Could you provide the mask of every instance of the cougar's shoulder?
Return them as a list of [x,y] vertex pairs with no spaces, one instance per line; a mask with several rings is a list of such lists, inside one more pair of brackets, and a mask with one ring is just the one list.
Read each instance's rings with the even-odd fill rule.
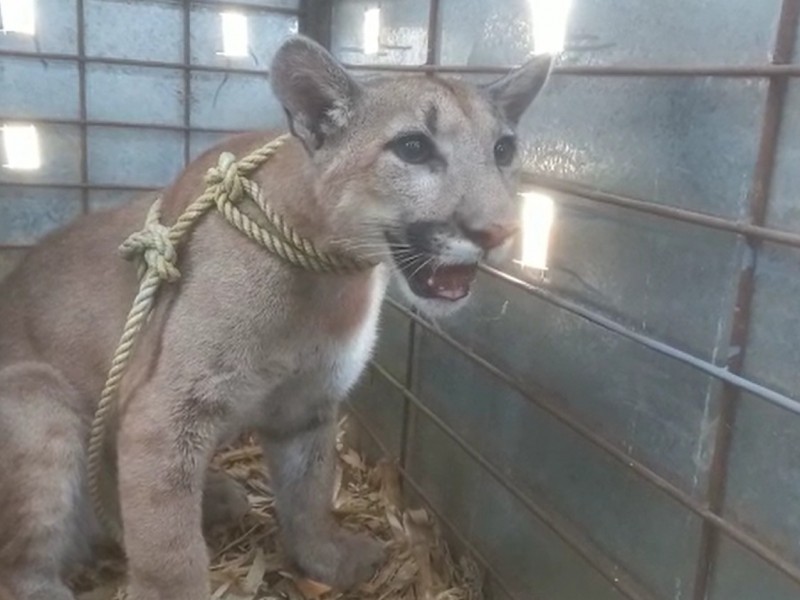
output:
[[[154,194],[147,194],[118,207],[82,216],[67,226],[48,235],[30,250],[0,286],[0,364],[30,358],[43,359],[62,366],[66,363],[106,364],[115,339],[119,336],[119,322],[127,311],[136,285],[135,270],[118,256],[117,247],[133,231],[140,227],[148,207],[154,198]],[[74,378],[89,377],[86,369],[79,369]]]

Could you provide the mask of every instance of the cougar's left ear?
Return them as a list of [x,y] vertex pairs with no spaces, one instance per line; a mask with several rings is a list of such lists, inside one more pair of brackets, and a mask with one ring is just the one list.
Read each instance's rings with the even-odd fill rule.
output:
[[272,62],[270,73],[272,89],[287,113],[291,130],[304,144],[310,152],[319,149],[328,138],[345,128],[350,120],[356,103],[361,93],[360,86],[333,57],[319,44],[302,36],[295,36],[279,48]]
[[505,117],[512,123],[516,124],[547,81],[552,67],[553,55],[541,55],[533,58],[521,66],[513,70],[500,79],[484,87],[492,101],[498,106]]

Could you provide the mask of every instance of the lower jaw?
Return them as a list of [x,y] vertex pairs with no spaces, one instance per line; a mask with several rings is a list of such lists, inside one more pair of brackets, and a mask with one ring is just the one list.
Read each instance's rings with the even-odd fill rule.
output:
[[409,284],[411,290],[415,297],[421,300],[433,302],[438,302],[444,304],[452,304],[457,303],[465,299],[469,296],[470,292],[468,289],[466,292],[460,292],[456,294],[444,296],[445,295],[430,295],[418,292]]
[[437,319],[438,318],[447,318],[458,312],[463,307],[468,303],[469,295],[457,300],[447,300],[432,298],[421,297],[415,295],[411,300],[411,304],[422,314],[429,318]]
[[402,283],[407,301],[424,315],[435,318],[442,317],[446,317],[456,312],[467,303],[471,295],[471,291],[459,298],[445,298],[416,293],[412,288],[410,283],[405,277],[401,275]]
[[[427,274],[424,270],[415,277],[407,277],[405,273],[400,272],[402,278],[413,295],[420,300],[442,303],[458,303],[470,295],[471,287],[474,282],[474,277],[477,267],[473,265],[458,265],[450,266],[444,265],[438,269],[439,280],[437,280],[436,270],[431,274]],[[441,275],[450,268],[450,274]],[[460,273],[452,273],[457,269]]]

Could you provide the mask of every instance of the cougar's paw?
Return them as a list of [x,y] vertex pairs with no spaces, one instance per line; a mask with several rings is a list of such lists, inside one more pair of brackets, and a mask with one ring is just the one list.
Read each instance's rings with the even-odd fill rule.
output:
[[203,516],[204,526],[208,528],[224,524],[234,523],[243,518],[250,508],[244,488],[227,474],[215,471],[210,471],[207,476],[203,502]]
[[345,590],[369,580],[386,558],[386,552],[379,542],[367,536],[357,535],[344,531],[338,531],[328,542],[320,542],[308,547],[307,552],[296,558],[297,566],[305,577],[328,585],[337,590]]

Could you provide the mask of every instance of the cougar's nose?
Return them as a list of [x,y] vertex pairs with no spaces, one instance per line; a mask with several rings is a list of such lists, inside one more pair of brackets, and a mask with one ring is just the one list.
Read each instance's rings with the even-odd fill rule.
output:
[[491,250],[503,244],[505,241],[516,233],[518,229],[518,225],[504,225],[494,224],[482,229],[472,229],[464,227],[464,234],[468,239],[483,249],[487,251]]

